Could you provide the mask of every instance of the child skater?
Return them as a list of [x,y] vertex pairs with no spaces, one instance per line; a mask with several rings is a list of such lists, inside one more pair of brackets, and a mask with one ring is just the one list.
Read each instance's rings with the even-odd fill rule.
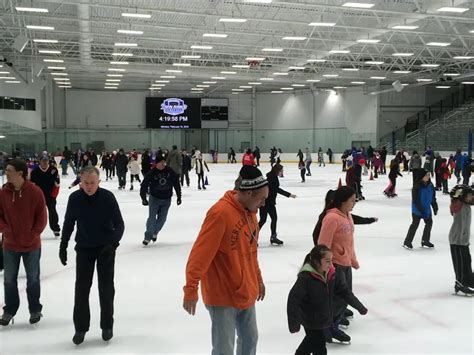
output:
[[397,176],[403,177],[403,176],[400,172],[400,165],[398,159],[394,158],[391,162],[390,167],[390,171],[388,176],[390,181],[388,186],[387,187],[384,191],[384,195],[387,197],[392,198],[398,196],[395,192],[396,182]]
[[303,325],[306,335],[296,351],[296,355],[327,355],[326,342],[324,330],[332,325],[333,317],[333,297],[336,293],[346,300],[346,302],[356,309],[363,315],[367,314],[367,309],[348,288],[346,284],[340,279],[336,277],[335,269],[332,263],[332,252],[325,245],[318,245],[312,249],[310,253],[306,256],[296,282],[289,293],[287,305],[287,312],[289,329],[291,333],[297,333],[300,329],[301,325]]
[[456,278],[455,285],[455,293],[461,292],[469,296],[474,295],[474,275],[472,274],[471,257],[469,249],[470,239],[471,211],[471,207],[474,203],[474,189],[465,185],[457,185],[450,191],[451,200],[450,211],[453,217],[453,223],[449,232],[449,240],[453,264]]
[[298,164],[298,168],[300,169],[301,182],[305,182],[306,167],[304,161],[300,159]]
[[201,190],[201,181],[202,183],[202,189],[206,190],[205,183],[204,173],[204,169],[205,167],[209,173],[209,169],[206,163],[203,159],[201,153],[198,154],[195,165],[195,170],[198,177],[198,189]]

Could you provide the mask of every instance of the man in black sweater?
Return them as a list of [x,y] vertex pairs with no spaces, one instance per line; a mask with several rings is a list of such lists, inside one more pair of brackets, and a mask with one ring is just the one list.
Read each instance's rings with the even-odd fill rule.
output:
[[185,149],[183,149],[182,152],[182,167],[180,181],[182,187],[184,184],[184,180],[186,180],[186,183],[189,188],[190,184],[189,172],[192,168],[191,160],[191,156],[189,155]]
[[[149,206],[149,216],[147,220],[143,245],[148,245],[150,241],[156,242],[158,234],[166,221],[169,208],[171,204],[171,199],[174,187],[177,197],[177,205],[181,205],[181,186],[179,180],[179,176],[170,168],[165,163],[164,156],[157,156],[155,166],[144,178],[141,184],[140,194],[143,206]],[[148,203],[147,194],[150,195]]]
[[49,164],[49,159],[47,156],[43,156],[40,161],[40,165],[35,169],[31,173],[30,181],[36,184],[42,191],[44,195],[48,211],[49,221],[49,226],[54,233],[55,237],[59,237],[60,233],[59,218],[56,209],[56,198],[60,183],[60,180],[57,169]]
[[115,291],[114,286],[114,275],[115,253],[124,232],[124,224],[119,207],[114,195],[109,191],[99,187],[99,170],[92,166],[85,166],[81,174],[81,189],[71,194],[68,201],[61,240],[59,255],[62,264],[67,265],[67,248],[69,240],[76,224],[77,228],[75,239],[76,243],[76,270],[75,301],[73,317],[75,332],[73,341],[77,346],[84,341],[85,333],[89,330],[90,320],[89,298],[90,288],[92,284],[95,265],[97,262],[98,285],[101,310],[100,326],[102,330],[102,337],[104,341],[109,341],[113,336],[113,304]]
[[128,162],[129,162],[128,158],[124,153],[124,151],[121,147],[115,161],[115,165],[119,182],[119,190],[124,189],[125,189],[126,183],[126,176],[128,169]]

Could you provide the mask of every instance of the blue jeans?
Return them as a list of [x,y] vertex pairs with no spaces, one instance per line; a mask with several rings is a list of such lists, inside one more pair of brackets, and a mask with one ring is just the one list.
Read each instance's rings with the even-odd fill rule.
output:
[[149,198],[149,216],[146,223],[145,240],[149,241],[152,239],[153,235],[159,233],[163,226],[166,221],[169,208],[171,204],[171,198],[167,199],[159,199],[155,197],[150,195]]
[[237,355],[255,355],[257,346],[258,336],[258,332],[256,318],[255,306],[243,310],[231,307],[210,306],[206,305],[211,317],[212,327],[212,355],[234,355],[235,335],[237,331]]
[[19,308],[20,302],[17,282],[20,263],[20,259],[22,258],[27,278],[27,286],[26,290],[29,306],[29,313],[41,312],[42,306],[39,301],[40,297],[40,265],[41,249],[38,249],[30,252],[17,252],[5,250],[3,251],[4,259],[4,287],[5,301],[4,312],[14,316]]

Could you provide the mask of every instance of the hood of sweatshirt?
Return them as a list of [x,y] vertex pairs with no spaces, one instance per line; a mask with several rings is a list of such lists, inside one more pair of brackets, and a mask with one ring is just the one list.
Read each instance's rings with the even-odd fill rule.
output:
[[329,281],[331,281],[335,274],[335,267],[332,265],[327,273],[321,273],[319,272],[308,263],[306,263],[300,268],[300,273],[304,272],[308,272],[312,275],[311,276],[322,281],[326,283]]
[[15,190],[14,184],[10,183],[6,183],[3,187],[5,190],[12,194],[12,203],[13,201],[14,203],[17,198],[21,198],[24,191],[26,191],[32,187],[33,185],[34,184],[29,181],[25,180],[25,181],[22,186],[19,190]]

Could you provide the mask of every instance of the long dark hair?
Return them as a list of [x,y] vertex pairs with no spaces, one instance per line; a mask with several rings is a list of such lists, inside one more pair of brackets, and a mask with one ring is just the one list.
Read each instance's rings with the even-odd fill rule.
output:
[[319,265],[321,265],[321,261],[324,256],[326,253],[331,251],[327,246],[323,245],[317,245],[306,255],[304,261],[303,260],[303,265],[308,263],[315,268]]
[[322,227],[322,223],[325,216],[328,210],[334,208],[340,208],[342,204],[348,200],[351,196],[355,194],[355,190],[348,186],[342,186],[336,190],[329,190],[326,195],[325,200],[325,206],[322,212],[319,216],[318,221],[313,231],[313,242],[316,247],[319,237]]
[[274,165],[269,173],[267,173],[267,176],[271,175],[278,176],[278,174],[282,171],[283,167],[282,165],[277,163],[277,164]]

